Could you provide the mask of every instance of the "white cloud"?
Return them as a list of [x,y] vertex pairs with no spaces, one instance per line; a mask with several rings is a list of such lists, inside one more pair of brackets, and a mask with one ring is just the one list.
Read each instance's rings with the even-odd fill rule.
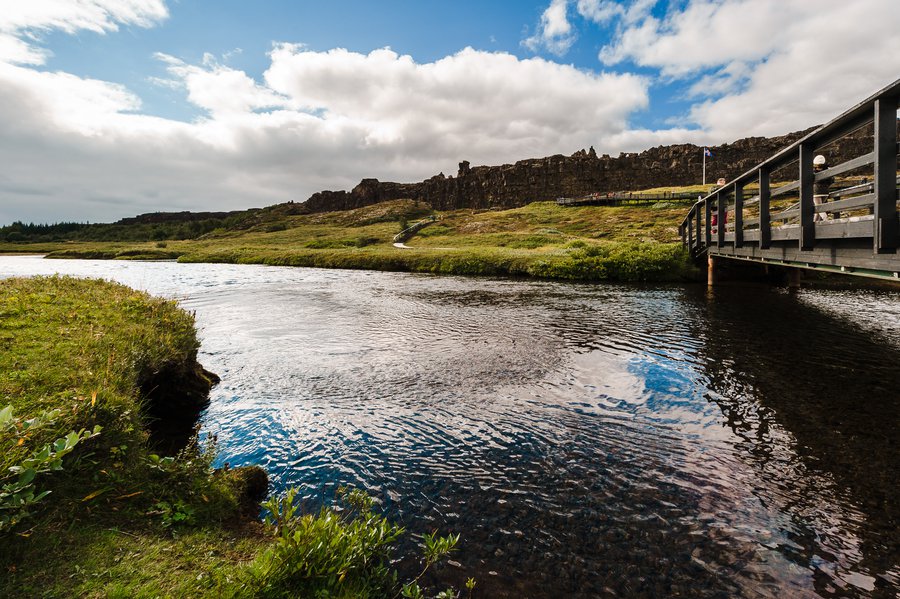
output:
[[80,30],[86,30],[98,33],[117,30],[120,25],[151,26],[168,17],[168,10],[163,0],[0,0],[0,29],[7,31],[31,29],[49,30],[54,29],[70,33]]
[[209,57],[194,65],[168,55],[159,55],[170,75],[162,84],[185,88],[189,100],[208,114],[190,124],[139,114],[140,100],[120,85],[58,73],[40,72],[21,65],[0,64],[0,116],[16,126],[0,128],[0,223],[21,218],[40,220],[107,220],[150,210],[225,210],[292,200],[302,201],[317,190],[348,188],[370,175],[386,180],[416,181],[441,171],[454,174],[457,162],[466,158],[476,164],[495,164],[594,146],[600,151],[619,151],[619,147],[606,146],[604,139],[625,139],[629,114],[647,105],[647,80],[630,74],[590,73],[539,58],[521,60],[512,55],[467,49],[434,62],[421,63],[386,48],[363,54],[340,49],[315,53],[299,45],[279,44],[270,53],[271,64],[260,82]]
[[47,58],[48,53],[22,40],[14,35],[6,34],[0,31],[0,61],[14,64],[37,65],[44,64]]
[[205,54],[201,66],[187,64],[179,59],[163,53],[157,53],[156,57],[167,64],[167,71],[177,79],[173,80],[157,80],[158,84],[171,86],[180,85],[187,89],[189,101],[197,106],[206,110],[214,117],[224,117],[260,109],[280,107],[285,106],[285,99],[257,84],[243,72],[219,64],[212,55]]
[[542,13],[540,22],[534,35],[525,39],[522,43],[525,47],[534,52],[544,49],[556,55],[564,55],[577,39],[567,15],[569,0],[551,0],[551,4]]
[[34,40],[42,32],[57,30],[72,33],[83,30],[101,33],[118,30],[120,25],[130,25],[148,27],[160,22],[168,17],[168,10],[163,0],[0,0],[0,61],[22,64],[38,65],[45,63],[47,52],[35,46]]
[[[607,0],[554,0],[544,13],[535,44],[564,51],[578,34],[568,17],[573,14],[579,26],[602,27],[614,36],[601,55],[612,70],[634,63],[658,70],[664,80],[682,83],[693,103],[680,123],[700,125],[700,129],[675,128],[657,131],[630,128],[629,117],[648,106],[652,79],[628,73],[586,71],[540,58],[521,59],[509,54],[468,49],[425,64],[385,47],[365,54],[341,49],[314,52],[299,44],[274,44],[264,76],[259,80],[208,55],[197,65],[167,54],[158,54],[169,75],[153,82],[185,91],[188,101],[205,112],[191,124],[142,114],[140,98],[119,84],[38,69],[47,56],[38,39],[48,30],[108,32],[124,25],[149,26],[167,17],[164,3],[146,0],[14,3],[30,8],[11,16],[6,0],[0,0],[0,193],[0,224],[15,220],[107,220],[153,210],[228,210],[303,199],[320,189],[347,189],[364,177],[413,182],[441,171],[451,175],[461,159],[477,164],[496,164],[594,146],[598,152],[616,154],[668,143],[717,143],[757,134],[780,134],[825,121],[900,74],[900,10],[895,0],[817,1],[814,6],[804,0],[696,0],[672,6],[664,17],[651,15],[656,0],[612,3]],[[847,23],[867,23],[866,27],[843,27]]]
[[600,51],[600,58],[608,67],[630,61],[642,66],[658,68],[664,78],[692,81],[688,96],[711,98],[690,108],[687,120],[702,127],[712,138],[722,141],[748,135],[774,135],[824,122],[879,88],[895,80],[900,72],[900,4],[895,0],[816,0],[691,0],[682,9],[671,10],[663,20],[648,15],[620,28],[614,40]]
[[579,14],[583,17],[598,24],[604,24],[612,20],[613,18],[622,16],[625,12],[623,6],[612,0],[577,0],[576,9]]

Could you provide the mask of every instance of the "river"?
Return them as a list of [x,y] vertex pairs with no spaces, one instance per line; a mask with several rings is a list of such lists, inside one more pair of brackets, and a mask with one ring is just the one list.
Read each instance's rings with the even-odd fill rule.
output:
[[222,377],[202,418],[202,433],[219,435],[221,463],[264,465],[276,491],[299,485],[307,509],[316,509],[340,484],[364,488],[376,497],[387,514],[415,536],[435,529],[461,533],[460,551],[435,574],[440,581],[457,584],[474,574],[483,597],[894,597],[900,584],[900,292],[860,290],[787,290],[762,286],[604,285],[234,265],[42,260],[37,257],[0,257],[0,276],[58,273],[108,278],[167,297],[196,312],[202,343],[200,362]]

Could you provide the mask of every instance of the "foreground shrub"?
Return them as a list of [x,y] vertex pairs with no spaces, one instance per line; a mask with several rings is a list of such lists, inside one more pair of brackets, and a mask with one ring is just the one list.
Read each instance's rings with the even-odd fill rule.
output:
[[[418,598],[426,596],[418,582],[428,569],[449,554],[458,542],[458,534],[441,537],[434,534],[424,536],[422,571],[412,580],[401,582],[396,570],[391,568],[392,557],[404,530],[373,511],[373,499],[359,490],[339,489],[340,507],[324,508],[317,514],[300,514],[295,502],[297,489],[290,489],[283,497],[270,499],[263,506],[268,512],[265,521],[275,537],[274,541],[248,569],[249,577],[244,592],[258,597],[351,597],[358,598],[407,597]],[[456,593],[450,588],[438,596],[457,597]],[[474,580],[470,580],[469,589],[474,588]]]

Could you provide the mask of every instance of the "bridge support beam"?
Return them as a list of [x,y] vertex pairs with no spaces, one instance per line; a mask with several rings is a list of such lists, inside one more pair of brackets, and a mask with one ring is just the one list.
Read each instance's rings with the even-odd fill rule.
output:
[[713,286],[717,283],[716,270],[716,259],[712,254],[708,254],[707,275],[708,286]]
[[800,289],[801,285],[801,280],[802,274],[800,268],[788,268],[787,272],[788,280],[788,285],[789,289],[795,290]]

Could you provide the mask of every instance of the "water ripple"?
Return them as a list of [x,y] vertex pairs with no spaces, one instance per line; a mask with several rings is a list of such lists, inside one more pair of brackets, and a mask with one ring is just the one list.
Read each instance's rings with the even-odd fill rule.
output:
[[223,265],[133,264],[0,258],[0,275],[57,271],[108,277],[178,299],[197,314],[202,338],[201,361],[223,378],[203,418],[204,432],[218,434],[224,462],[262,464],[270,471],[275,491],[299,484],[307,509],[316,509],[344,483],[369,489],[387,513],[417,535],[436,529],[461,532],[460,568],[446,566],[435,573],[440,583],[459,583],[474,573],[485,597],[631,596],[770,597],[893,596],[900,588],[900,503],[897,499],[900,433],[900,344],[900,296],[890,292],[805,290],[797,296],[766,288],[734,288],[608,286]]

